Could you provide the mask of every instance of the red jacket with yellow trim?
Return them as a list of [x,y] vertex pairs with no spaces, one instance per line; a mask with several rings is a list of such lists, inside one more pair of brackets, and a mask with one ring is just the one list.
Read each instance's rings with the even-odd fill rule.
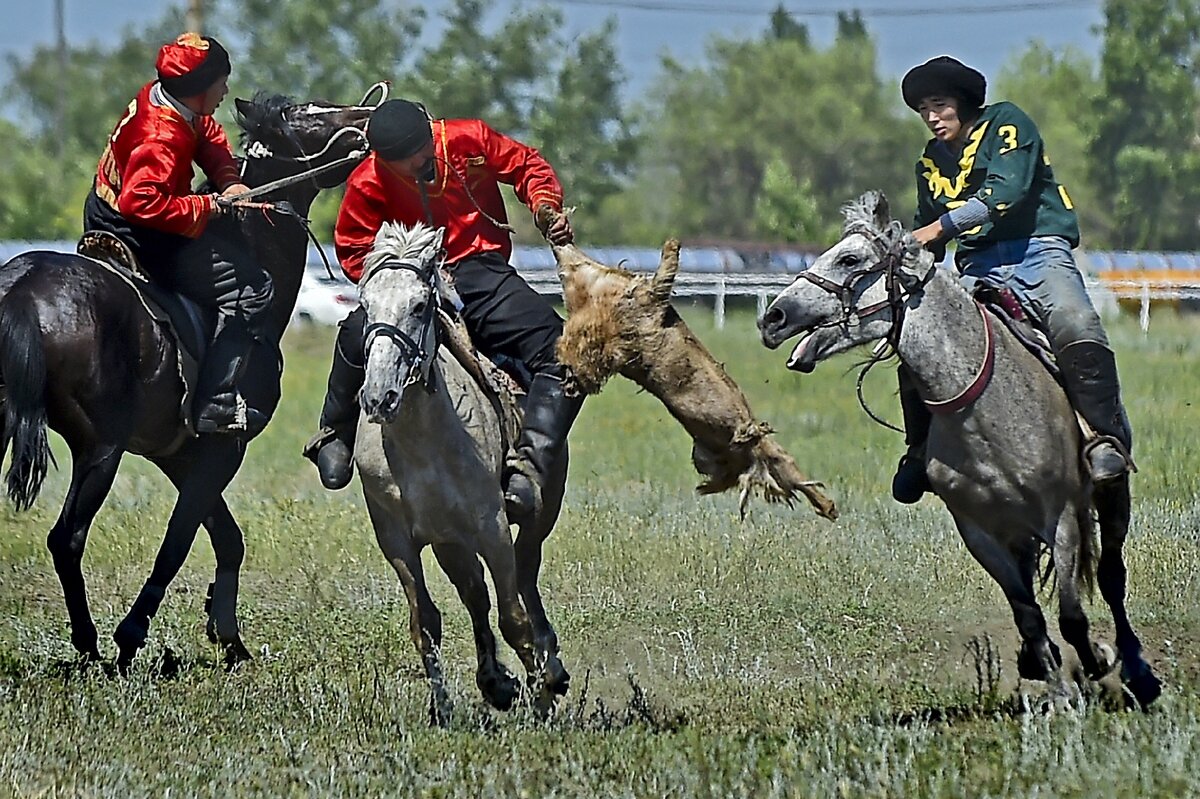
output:
[[199,116],[190,124],[174,107],[154,105],[150,99],[152,81],[142,88],[114,129],[97,167],[96,188],[97,195],[131,222],[147,227],[192,238],[198,237],[205,227],[214,207],[212,196],[191,194],[194,160],[220,190],[240,179],[227,137],[220,125],[210,116]]
[[[532,210],[543,204],[562,211],[562,187],[552,167],[535,149],[498,133],[480,120],[436,120],[432,125],[437,161],[437,179],[426,188],[433,225],[446,227],[444,242],[448,264],[485,252],[499,251],[507,261],[513,248],[508,233],[487,219],[484,214],[502,222],[508,221],[498,183],[512,185],[519,200]],[[417,182],[394,171],[373,152],[350,176],[335,228],[334,240],[338,258],[347,277],[357,283],[362,274],[363,262],[385,220],[410,225],[427,220]]]

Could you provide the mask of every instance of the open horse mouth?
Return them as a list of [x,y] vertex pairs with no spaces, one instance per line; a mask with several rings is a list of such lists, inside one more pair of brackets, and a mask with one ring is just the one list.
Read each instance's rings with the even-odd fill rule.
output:
[[789,370],[805,373],[810,373],[814,370],[818,360],[816,347],[812,345],[814,339],[817,335],[817,331],[801,331],[799,340],[789,356],[786,366]]
[[819,331],[809,329],[793,321],[785,309],[775,304],[757,321],[762,342],[768,349],[776,349],[789,339],[799,335],[800,339],[793,349],[786,364],[788,369],[805,373],[812,372],[818,360],[816,347],[812,346],[813,340]]

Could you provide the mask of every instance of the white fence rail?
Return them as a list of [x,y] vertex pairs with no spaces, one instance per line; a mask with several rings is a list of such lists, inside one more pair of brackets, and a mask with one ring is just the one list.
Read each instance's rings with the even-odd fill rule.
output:
[[[1152,305],[1164,302],[1200,309],[1200,253],[1139,253],[1096,251],[1078,251],[1078,259],[1097,307],[1104,313],[1114,313],[1121,304],[1137,306],[1143,331],[1149,328]],[[712,298],[716,325],[724,327],[728,297],[754,297],[760,314],[770,300],[790,284],[815,257],[810,253],[792,252],[767,253],[761,252],[741,253],[732,248],[685,248],[681,256],[681,270],[675,282],[674,296]],[[560,289],[551,255],[547,247],[516,247],[512,262],[534,289],[547,295],[559,295]],[[649,248],[593,248],[588,251],[598,261],[614,265],[621,263],[630,270],[648,272],[658,267],[659,252]],[[0,264],[22,252],[37,249],[74,251],[73,241],[0,241]],[[322,261],[315,248],[309,248],[309,270],[323,273]]]

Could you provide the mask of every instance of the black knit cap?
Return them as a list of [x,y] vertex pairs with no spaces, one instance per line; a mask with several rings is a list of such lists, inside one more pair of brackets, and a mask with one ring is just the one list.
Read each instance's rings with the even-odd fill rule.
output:
[[904,102],[915,111],[923,99],[932,96],[950,96],[960,99],[967,110],[976,110],[984,105],[986,94],[986,79],[980,72],[949,56],[939,56],[911,69],[904,77],[901,85]]
[[203,60],[184,74],[172,75],[164,73],[161,56],[158,71],[159,83],[166,92],[176,98],[192,97],[204,93],[221,78],[231,74],[231,65],[228,52],[219,41],[211,37],[205,36],[201,37],[208,45]]
[[367,138],[372,149],[383,159],[395,161],[409,158],[416,154],[432,140],[432,130],[428,115],[423,107],[411,101],[394,98],[383,103],[372,112],[367,130]]

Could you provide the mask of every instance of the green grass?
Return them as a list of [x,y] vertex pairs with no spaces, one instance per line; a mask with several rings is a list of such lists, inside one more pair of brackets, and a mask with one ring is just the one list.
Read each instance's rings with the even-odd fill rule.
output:
[[[72,656],[60,590],[43,542],[66,489],[67,473],[53,472],[33,512],[0,511],[0,795],[352,795],[625,797],[692,796],[1183,796],[1200,794],[1200,606],[1198,536],[1200,525],[1200,320],[1157,313],[1148,337],[1128,318],[1111,323],[1137,440],[1136,527],[1128,548],[1133,619],[1168,690],[1149,714],[1104,711],[1092,705],[1048,716],[1007,712],[1018,689],[1013,661],[1018,641],[1002,594],[965,552],[943,507],[931,500],[909,509],[891,502],[886,487],[903,442],[868,419],[855,403],[851,357],[799,377],[757,343],[750,313],[734,312],[723,332],[698,308],[686,316],[805,470],[828,484],[844,515],[832,525],[807,510],[755,505],[739,523],[735,496],[696,497],[688,439],[655,400],[619,379],[588,402],[572,436],[573,460],[567,505],[547,551],[542,586],[574,683],[556,718],[541,723],[526,709],[503,715],[483,708],[473,684],[474,660],[467,614],[431,560],[428,573],[446,624],[445,657],[458,710],[450,731],[426,727],[427,691],[407,632],[407,607],[394,575],[378,552],[358,489],[326,493],[299,452],[320,409],[332,330],[289,333],[283,404],[273,425],[255,444],[227,497],[246,534],[247,552],[240,606],[244,637],[257,658],[230,675],[204,637],[202,605],[214,558],[203,535],[153,623],[148,647],[128,680],[63,669]],[[112,631],[148,573],[172,504],[167,482],[143,462],[129,458],[92,530],[85,565],[91,602],[103,635]],[[1002,669],[998,684],[978,686],[969,641],[992,641]],[[882,367],[869,379],[868,401],[885,416],[897,420],[893,375]],[[155,677],[151,666],[168,647],[183,663],[176,678]],[[1097,633],[1112,637],[1106,608],[1098,601],[1089,605]]]

